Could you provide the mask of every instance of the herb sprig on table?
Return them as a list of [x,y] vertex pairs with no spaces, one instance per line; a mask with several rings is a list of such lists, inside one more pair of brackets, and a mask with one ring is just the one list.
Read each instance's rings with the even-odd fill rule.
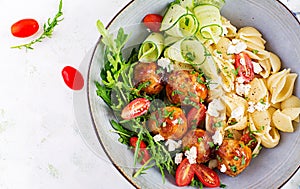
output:
[[33,45],[39,42],[42,42],[46,37],[51,38],[55,27],[59,24],[57,23],[60,22],[64,19],[60,17],[63,15],[62,8],[62,0],[60,0],[59,7],[58,11],[54,18],[51,21],[51,18],[48,18],[47,23],[44,23],[43,28],[43,32],[38,38],[31,41],[31,42],[19,45],[13,46],[11,48],[23,49],[22,48],[33,50]]

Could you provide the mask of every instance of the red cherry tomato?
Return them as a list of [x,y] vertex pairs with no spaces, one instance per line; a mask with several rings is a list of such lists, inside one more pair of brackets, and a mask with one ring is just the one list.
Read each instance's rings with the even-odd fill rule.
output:
[[220,186],[220,181],[219,177],[216,172],[206,166],[202,164],[193,164],[194,171],[197,177],[204,186],[209,187],[216,187]]
[[34,34],[38,31],[39,27],[39,25],[37,21],[33,19],[23,19],[18,21],[11,26],[11,32],[13,36],[23,38],[28,37]]
[[187,116],[187,120],[188,126],[189,128],[196,127],[199,125],[200,125],[201,121],[203,121],[205,118],[206,113],[206,109],[205,105],[201,104],[199,104],[199,108],[193,107],[189,112]]
[[159,32],[161,25],[161,24],[163,17],[161,15],[157,14],[147,14],[143,19],[143,21],[144,25],[152,31],[155,32]]
[[238,53],[240,54],[235,55],[235,68],[238,69],[238,75],[244,79],[246,83],[250,82],[254,77],[254,70],[252,61],[248,54],[244,52]]
[[126,120],[132,119],[136,117],[140,116],[146,113],[148,110],[150,106],[150,101],[148,99],[144,98],[137,98],[132,101],[123,109],[121,113],[121,117]]
[[190,164],[187,158],[185,158],[179,165],[176,170],[175,179],[177,185],[180,186],[185,186],[189,185],[194,177],[194,170],[193,166],[196,164]]
[[65,66],[67,67],[64,67],[61,73],[65,83],[68,87],[74,90],[79,90],[83,88],[84,84],[84,80],[82,74],[76,69],[70,66]]
[[[141,163],[143,164],[147,162],[151,157],[149,151],[145,148],[147,147],[144,141],[141,140],[140,142],[140,146],[139,149],[140,147],[138,154],[138,159],[142,158],[141,159]],[[136,145],[137,141],[138,141],[138,137],[134,137],[136,136],[132,137],[131,136],[129,143],[130,141],[130,146],[134,147],[135,149]]]

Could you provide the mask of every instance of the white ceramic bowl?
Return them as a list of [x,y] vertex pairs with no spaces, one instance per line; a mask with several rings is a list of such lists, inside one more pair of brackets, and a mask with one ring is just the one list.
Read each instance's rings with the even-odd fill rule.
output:
[[[232,24],[238,27],[247,26],[253,26],[259,30],[263,35],[267,42],[267,49],[279,55],[282,61],[284,67],[289,67],[294,72],[299,72],[300,68],[300,25],[297,20],[285,6],[278,1],[274,0],[226,0],[226,4],[222,9],[221,14],[230,20]],[[177,188],[174,183],[174,179],[170,176],[167,176],[166,183],[162,183],[160,172],[156,169],[150,169],[147,173],[136,178],[132,178],[132,167],[133,157],[132,153],[126,146],[119,143],[117,134],[110,132],[112,129],[109,120],[114,118],[113,113],[96,94],[95,80],[100,81],[99,75],[101,67],[103,63],[102,54],[102,44],[98,43],[95,49],[90,65],[88,80],[88,95],[91,115],[99,141],[112,162],[116,167],[132,184],[138,188],[148,189],[161,188]],[[282,133],[280,144],[274,149],[263,149],[257,158],[253,159],[250,165],[246,170],[236,177],[232,178],[222,174],[220,177],[222,183],[226,184],[228,189],[278,188],[284,184],[295,172],[299,168],[300,162],[300,128],[298,127],[294,133]],[[127,47],[129,48],[142,42],[146,35],[148,34],[144,27],[140,24],[143,17],[148,13],[161,13],[171,1],[167,0],[154,1],[150,0],[134,0],[125,7],[109,24],[109,31],[117,31],[120,27],[124,28],[126,33],[132,33]],[[296,82],[295,94],[299,97],[300,93],[299,82]]]

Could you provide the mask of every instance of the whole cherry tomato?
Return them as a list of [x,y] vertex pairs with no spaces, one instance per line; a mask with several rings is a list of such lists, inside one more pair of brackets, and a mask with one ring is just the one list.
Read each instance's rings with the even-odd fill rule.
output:
[[177,186],[185,186],[189,185],[194,177],[194,170],[193,166],[196,164],[190,164],[187,158],[186,158],[182,160],[182,161],[179,165],[176,170],[175,177],[175,179]]
[[240,54],[235,55],[235,67],[238,71],[238,75],[243,78],[246,83],[250,82],[254,77],[254,70],[252,61],[248,54],[244,52],[238,53]]
[[144,114],[148,111],[151,102],[148,99],[144,98],[137,98],[132,101],[126,106],[124,108],[121,113],[121,117],[126,120],[132,119],[136,117],[140,116]]
[[63,76],[64,81],[68,87],[74,90],[79,90],[83,88],[84,84],[84,80],[82,74],[76,69],[70,66],[65,66],[67,67],[64,67],[61,73],[62,73],[62,78]]
[[[147,162],[151,157],[149,151],[146,149],[147,147],[144,141],[141,140],[140,142],[138,155],[138,159],[142,158],[141,159],[141,163],[143,164]],[[138,137],[134,136],[130,138],[129,143],[130,141],[130,146],[134,147],[135,148],[136,148],[136,144],[138,140]]]
[[11,26],[11,32],[13,36],[23,38],[28,37],[34,34],[38,31],[39,27],[39,26],[38,22],[34,19],[23,19],[18,21]]
[[161,24],[163,17],[161,15],[157,14],[147,14],[143,19],[143,21],[144,25],[152,31],[155,32],[159,32],[161,25]]

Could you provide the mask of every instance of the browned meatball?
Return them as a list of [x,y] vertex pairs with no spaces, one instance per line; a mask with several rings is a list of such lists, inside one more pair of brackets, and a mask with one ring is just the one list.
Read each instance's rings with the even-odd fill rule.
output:
[[176,70],[171,73],[168,78],[166,88],[166,94],[171,103],[178,104],[186,104],[184,105],[190,104],[190,102],[200,103],[201,101],[206,99],[208,91],[206,85],[202,83],[204,83],[204,78],[200,76],[198,72],[185,70]]
[[225,140],[224,140],[222,144],[216,152],[218,161],[218,169],[226,174],[230,176],[235,176],[239,174],[249,165],[252,158],[252,154],[251,149],[244,144],[244,142],[237,140],[227,139]]
[[186,132],[187,130],[187,121],[184,113],[182,109],[181,108],[169,106],[169,107],[162,108],[152,113],[149,120],[148,121],[148,127],[150,131],[154,134],[159,134],[165,139],[172,139],[177,140],[181,139]]
[[195,129],[197,130],[192,130],[188,131],[186,135],[183,137],[182,142],[183,148],[190,148],[194,145],[197,149],[197,160],[196,158],[197,163],[204,163],[210,160],[211,151],[210,144],[212,144],[212,140],[210,135],[205,131],[201,129]]
[[156,94],[160,93],[163,88],[162,78],[163,77],[156,73],[158,67],[156,63],[143,63],[139,62],[134,68],[134,80],[135,86],[137,86],[143,83],[148,82],[150,83],[145,87],[141,90],[145,92],[148,94]]

